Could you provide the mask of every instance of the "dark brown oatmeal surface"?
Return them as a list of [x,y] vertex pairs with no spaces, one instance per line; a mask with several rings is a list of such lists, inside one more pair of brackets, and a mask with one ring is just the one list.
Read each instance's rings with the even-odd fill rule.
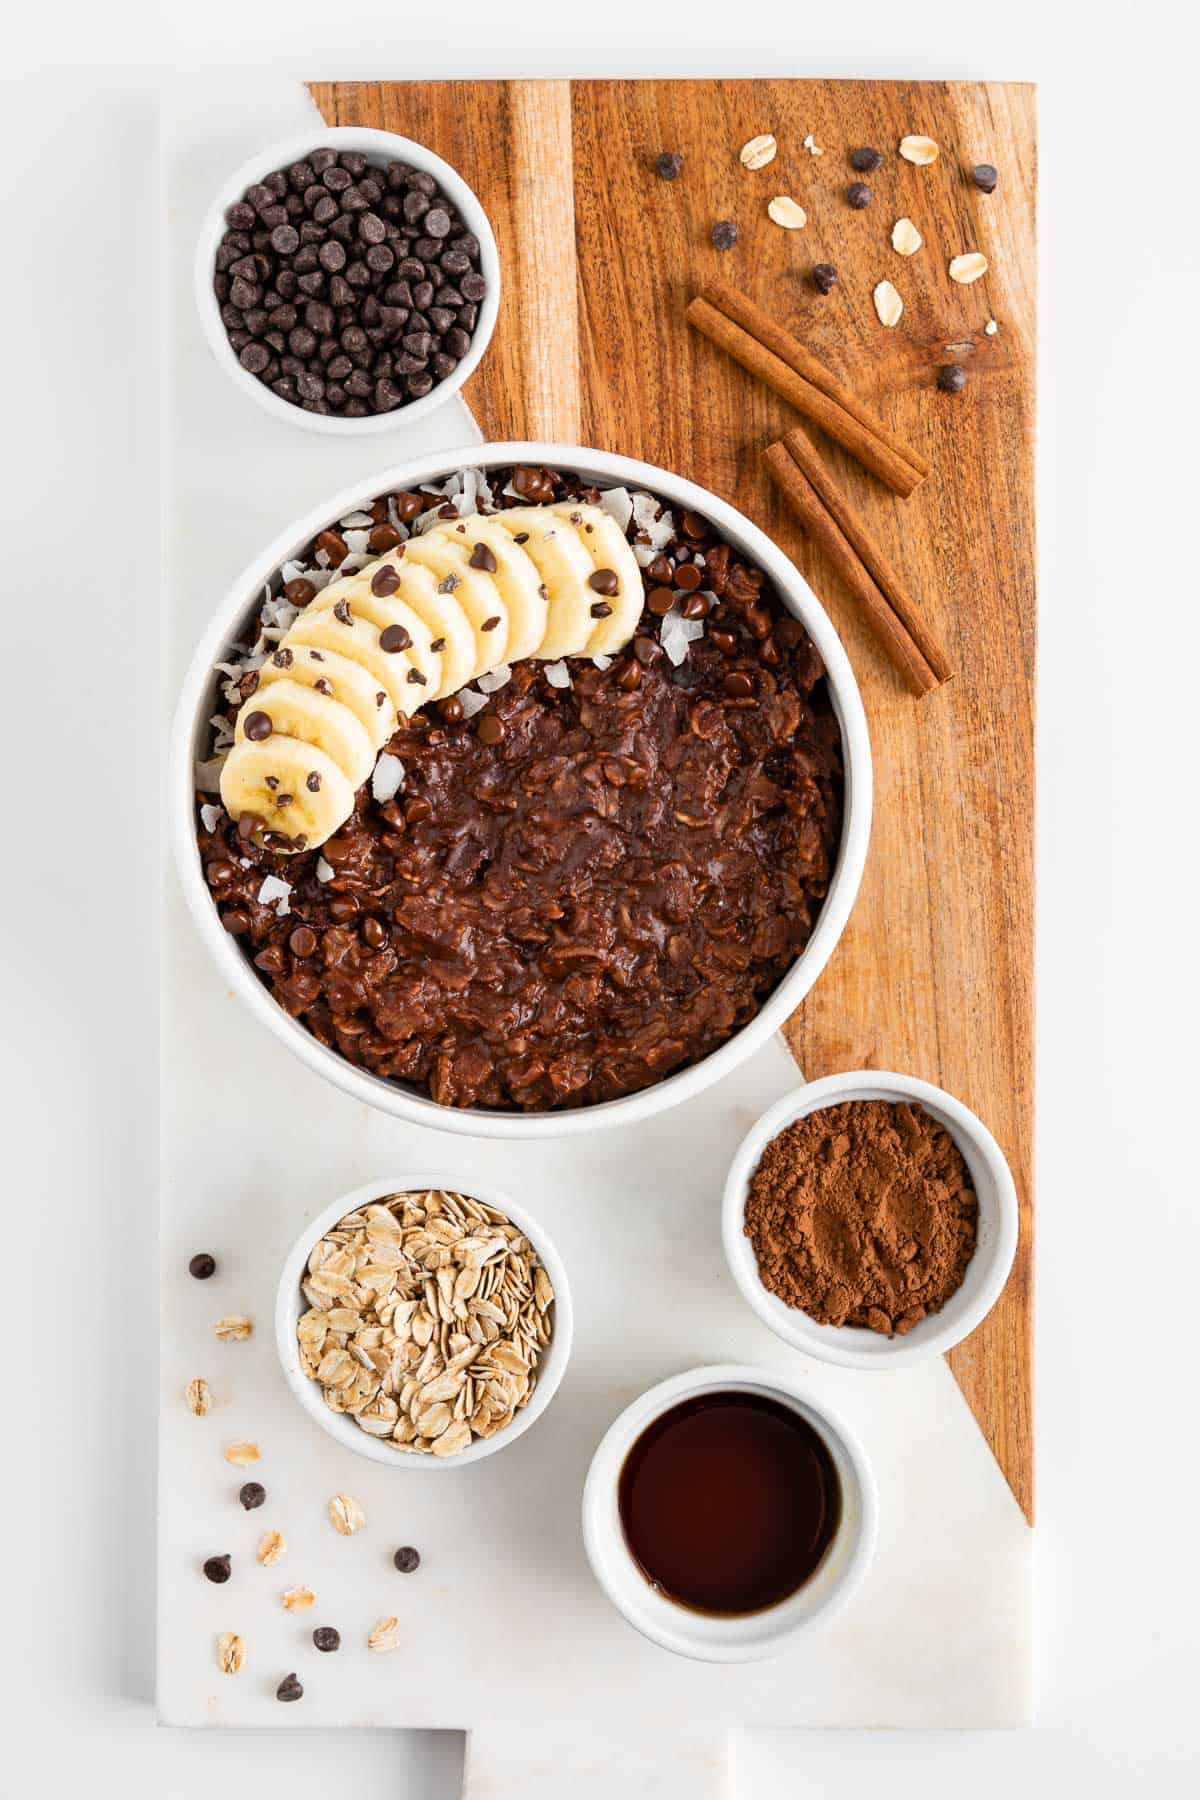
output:
[[[540,663],[525,662],[469,722],[430,706],[402,726],[387,748],[405,765],[404,789],[382,806],[363,787],[352,818],[321,850],[286,857],[243,842],[224,816],[213,833],[196,826],[207,880],[221,915],[278,1001],[324,1043],[375,1074],[414,1084],[445,1105],[539,1110],[592,1104],[642,1089],[713,1051],[753,1016],[809,940],[831,876],[841,829],[842,752],[818,653],[762,580],[694,514],[679,515],[676,538],[644,574],[648,594],[666,587],[697,612],[696,588],[716,594],[701,637],[674,668],[657,642],[662,618],[648,607],[634,642],[602,672],[586,659],[571,660],[572,687],[551,686]],[[256,897],[268,873],[293,884],[287,917]],[[546,475],[556,497],[596,497],[574,478]],[[698,550],[704,565],[678,579]],[[335,875],[316,879],[322,856]]]

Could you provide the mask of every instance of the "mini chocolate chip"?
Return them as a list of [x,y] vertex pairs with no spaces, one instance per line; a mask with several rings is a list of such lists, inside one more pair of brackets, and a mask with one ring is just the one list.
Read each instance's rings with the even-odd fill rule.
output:
[[646,568],[645,573],[646,578],[651,585],[669,585],[674,579],[674,566],[670,558],[663,555],[658,555],[652,559]]
[[392,654],[401,652],[410,648],[413,641],[409,632],[404,626],[397,624],[387,626],[381,633],[379,640],[380,648],[387,653]]
[[384,564],[377,569],[371,578],[371,592],[377,596],[384,597],[395,593],[399,586],[399,576],[394,566],[390,564]]
[[735,635],[731,632],[721,628],[714,628],[707,633],[707,641],[727,657],[735,654],[737,647],[737,640]]
[[340,1634],[336,1628],[326,1626],[314,1629],[312,1636],[313,1642],[318,1651],[329,1653],[337,1651],[340,1647],[341,1641]]
[[854,169],[861,173],[870,173],[881,167],[884,159],[882,154],[877,149],[870,147],[860,147],[852,151],[849,159]]
[[937,386],[940,391],[953,394],[961,392],[967,384],[967,373],[961,365],[952,364],[939,367],[937,378]]
[[215,1260],[209,1253],[198,1253],[191,1258],[188,1265],[189,1275],[198,1280],[207,1280],[215,1273],[217,1265]]
[[601,568],[594,571],[588,578],[588,583],[591,588],[600,594],[611,597],[618,593],[620,585],[619,579],[615,571],[610,568]]
[[318,940],[314,931],[306,925],[300,925],[289,936],[289,948],[296,957],[304,959],[312,956],[317,947]]
[[[308,791],[315,793],[320,791],[322,783],[322,779],[318,770],[312,770],[306,778],[306,787]],[[319,682],[314,684],[315,687],[319,687],[323,684]]]
[[684,160],[681,154],[673,152],[662,152],[657,156],[655,166],[656,172],[661,179],[669,181],[676,179],[682,170]]
[[333,615],[339,622],[347,626],[353,626],[354,621],[349,604],[345,599],[340,599],[333,608]]
[[406,1573],[412,1573],[418,1568],[421,1560],[418,1550],[411,1546],[404,1546],[395,1551],[393,1559],[394,1565],[399,1572]]
[[647,607],[654,615],[662,617],[672,610],[674,603],[674,592],[672,588],[663,586],[651,589],[647,596],[646,603]]
[[606,601],[600,601],[590,605],[590,615],[595,618],[599,619],[603,619],[611,616],[613,609]]
[[228,1581],[231,1575],[231,1556],[227,1553],[208,1558],[203,1565],[203,1573],[208,1580],[216,1584],[222,1584]]
[[462,721],[463,715],[462,703],[455,697],[451,696],[439,702],[439,713],[442,720],[448,724],[456,724]]
[[481,542],[474,546],[469,561],[469,567],[491,573],[496,573],[498,566],[496,558],[490,546],[485,543]]
[[662,653],[660,645],[652,639],[642,636],[637,636],[633,641],[633,651],[639,662],[644,666],[648,666],[657,660]]
[[682,616],[689,620],[704,619],[707,615],[709,602],[705,595],[698,593],[692,593],[682,605]]
[[285,584],[283,591],[284,598],[291,604],[303,609],[315,596],[317,591],[313,583],[306,578],[300,577],[291,580]]
[[477,736],[480,742],[489,747],[497,745],[502,741],[505,735],[505,729],[502,721],[493,714],[487,713],[481,718],[477,728]]
[[421,796],[416,796],[405,803],[405,815],[407,822],[411,825],[419,824],[432,817],[433,808],[429,800]]
[[826,295],[831,292],[838,279],[837,267],[829,263],[820,263],[814,266],[812,273],[813,282],[819,292]]
[[281,669],[287,669],[293,666],[294,654],[289,648],[282,647],[272,655],[272,664]]
[[388,935],[386,928],[378,918],[368,917],[361,924],[361,933],[368,946],[374,949],[380,949],[386,944]]
[[413,685],[427,685],[426,677],[419,669],[413,667],[407,672],[406,679],[407,683]]
[[636,661],[631,661],[622,667],[617,677],[618,684],[624,691],[629,692],[636,690],[640,686],[641,678],[641,671],[639,665]]
[[753,679],[749,674],[742,671],[735,671],[725,676],[722,684],[724,692],[729,696],[735,698],[746,698],[752,696],[754,691]]
[[442,636],[435,639],[431,640],[430,648],[434,653],[439,653],[445,649],[447,639]]
[[489,632],[495,629],[500,624],[501,620],[498,615],[490,617],[483,622],[480,628],[482,632]]
[[259,710],[254,710],[244,720],[244,736],[253,742],[261,742],[270,737],[273,730],[272,720],[268,714]]
[[[295,1672],[290,1672],[281,1682],[276,1691],[276,1699],[282,1702],[293,1702],[299,1700],[303,1695],[303,1687]],[[327,171],[327,175],[340,172],[335,170]]]
[[678,588],[687,592],[694,592],[700,588],[703,578],[700,570],[693,563],[686,563],[679,567],[676,574],[675,583]]
[[239,1491],[239,1500],[244,1510],[249,1511],[258,1509],[264,1504],[266,1497],[266,1491],[262,1484],[255,1481],[251,1481],[244,1484]]
[[727,250],[733,247],[738,239],[738,227],[735,221],[726,219],[715,222],[711,229],[711,240],[714,246],[721,250]]
[[847,202],[853,210],[864,210],[871,204],[872,196],[871,190],[867,184],[862,182],[854,182],[849,185],[846,192]]
[[993,166],[985,163],[974,166],[972,170],[972,179],[977,188],[986,193],[993,193],[998,183],[998,170]]

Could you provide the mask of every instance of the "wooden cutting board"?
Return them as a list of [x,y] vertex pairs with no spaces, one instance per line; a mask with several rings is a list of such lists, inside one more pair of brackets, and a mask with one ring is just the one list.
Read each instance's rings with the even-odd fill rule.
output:
[[[954,1373],[1022,1509],[1032,1521],[1033,733],[1036,614],[1033,466],[1036,303],[1035,90],[1018,84],[627,81],[312,85],[327,123],[383,127],[422,141],[455,165],[479,195],[495,226],[505,281],[500,321],[490,352],[465,392],[487,439],[555,438],[637,456],[687,475],[738,505],[794,558],[828,608],[854,662],[869,717],[876,767],[875,830],[860,898],[839,949],[787,1032],[806,1077],[862,1066],[895,1068],[944,1086],[981,1115],[1011,1160],[1021,1204],[1021,1243],[1008,1289],[986,1323],[949,1357]],[[797,421],[786,406],[683,324],[686,299],[713,275],[742,287],[796,333],[932,463],[933,474],[908,501],[899,501],[828,443],[828,461],[935,624],[957,672],[947,688],[916,702],[886,662],[836,577],[790,519],[759,467],[758,450]],[[848,149],[869,143],[886,153],[866,212],[847,207]],[[894,331],[877,323],[871,291],[886,276],[900,289],[906,311]],[[785,192],[805,206],[808,228],[786,233],[767,219],[767,200]],[[763,131],[778,137],[777,160],[753,174],[738,164],[740,145]],[[977,249],[989,259],[989,274],[968,288],[947,279],[949,258]],[[901,136],[930,135],[942,148],[938,163],[918,169],[895,154]],[[917,223],[925,247],[907,260],[890,249],[891,225],[903,214]],[[938,364],[964,363],[969,386],[956,397],[935,390]],[[986,160],[1001,171],[997,191],[984,196],[969,181],[970,166]],[[708,239],[713,221],[737,219],[737,247],[721,254]],[[839,268],[835,292],[821,298],[808,277],[818,260]],[[665,183],[652,170],[659,150],[683,155],[681,177]]]

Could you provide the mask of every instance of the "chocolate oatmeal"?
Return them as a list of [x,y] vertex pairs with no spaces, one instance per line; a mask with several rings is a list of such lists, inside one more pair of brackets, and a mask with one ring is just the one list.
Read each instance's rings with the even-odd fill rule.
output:
[[[635,494],[622,519],[642,569],[647,601],[634,639],[618,656],[519,663],[402,722],[346,824],[319,849],[285,856],[242,834],[207,792],[197,794],[199,850],[219,914],[277,1000],[323,1043],[374,1074],[417,1086],[443,1105],[536,1110],[585,1106],[635,1092],[708,1055],[751,1019],[809,941],[832,875],[841,828],[842,751],[818,652],[766,583],[702,518]],[[545,470],[501,470],[474,484],[481,509],[554,499],[613,502],[576,478]],[[429,494],[384,497],[361,520],[360,560],[397,536],[466,502]],[[353,532],[324,532],[308,552],[314,569],[338,568]],[[225,665],[228,718],[254,686],[247,661]],[[280,572],[294,589],[303,559]]]

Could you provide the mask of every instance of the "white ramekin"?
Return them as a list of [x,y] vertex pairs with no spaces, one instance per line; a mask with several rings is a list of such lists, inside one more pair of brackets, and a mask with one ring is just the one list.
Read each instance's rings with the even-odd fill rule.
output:
[[[862,1580],[872,1558],[877,1532],[877,1503],[874,1479],[858,1441],[823,1401],[819,1405],[802,1387],[772,1371],[739,1365],[700,1367],[665,1381],[643,1394],[622,1412],[600,1442],[589,1469],[583,1496],[583,1536],[592,1571],[613,1604],[642,1635],[669,1651],[697,1660],[722,1663],[750,1662],[780,1654],[801,1633],[828,1620],[845,1605]],[[842,1514],[837,1533],[816,1572],[796,1593],[777,1605],[749,1615],[726,1617],[694,1612],[653,1589],[628,1549],[618,1508],[618,1480],[627,1454],[645,1429],[670,1408],[697,1395],[731,1390],[766,1395],[794,1409],[820,1434],[833,1459],[841,1487]]]
[[[476,1462],[505,1448],[526,1432],[549,1406],[565,1373],[573,1341],[573,1307],[565,1266],[543,1226],[499,1191],[441,1168],[435,1172],[406,1173],[372,1182],[339,1198],[306,1226],[283,1266],[274,1307],[276,1347],[287,1383],[303,1408],[318,1425],[344,1447],[375,1462],[405,1470],[451,1470]],[[300,1285],[311,1252],[322,1236],[355,1209],[396,1194],[432,1190],[464,1193],[503,1213],[531,1241],[554,1287],[554,1322],[551,1340],[539,1358],[534,1396],[509,1425],[490,1438],[475,1440],[458,1454],[445,1458],[409,1453],[365,1433],[349,1417],[333,1412],[325,1403],[318,1385],[300,1367],[296,1323],[307,1306]]]
[[[1010,1273],[1018,1240],[1018,1205],[1014,1182],[1003,1153],[983,1123],[959,1101],[941,1089],[911,1077],[883,1071],[863,1070],[830,1076],[790,1092],[765,1113],[744,1138],[730,1166],[723,1198],[722,1233],[726,1257],[736,1284],[759,1318],[787,1345],[823,1361],[857,1369],[874,1370],[906,1366],[951,1349],[977,1327],[996,1302]],[[939,1312],[926,1316],[905,1335],[890,1338],[865,1328],[819,1324],[799,1309],[786,1304],[762,1284],[753,1247],[743,1228],[748,1185],[767,1144],[795,1120],[822,1108],[853,1100],[918,1103],[951,1133],[967,1164],[978,1199],[978,1244],[960,1287]]]
[[[413,1123],[471,1136],[547,1139],[631,1124],[694,1096],[744,1060],[790,1017],[816,980],[839,940],[858,890],[868,846],[872,800],[871,751],[865,714],[850,662],[825,611],[797,569],[767,536],[733,507],[690,481],[635,460],[592,449],[536,442],[516,442],[434,454],[361,480],[288,525],[242,572],[216,608],[184,680],[173,727],[167,805],[172,845],[187,904],[223,979],[263,1024],[311,1069],[361,1102]],[[843,832],[832,881],[814,931],[804,951],[751,1022],[707,1058],[636,1094],[588,1107],[536,1113],[446,1107],[411,1087],[382,1080],[322,1045],[275,1001],[222,925],[204,879],[193,817],[193,761],[208,758],[207,724],[217,705],[214,667],[259,605],[264,583],[321,530],[382,492],[412,488],[466,466],[483,467],[527,462],[573,470],[606,486],[621,484],[658,493],[674,505],[706,515],[733,545],[767,573],[789,611],[803,623],[825,662],[832,702],[841,729],[845,782]]]
[[[301,428],[341,437],[360,437],[402,427],[428,416],[454,394],[479,364],[490,342],[498,316],[501,278],[498,250],[488,217],[474,192],[452,167],[428,149],[397,134],[368,128],[325,127],[273,144],[246,161],[228,179],[207,211],[197,244],[194,266],[195,297],[203,330],[217,362],[239,389],[275,418]],[[359,152],[377,164],[397,159],[431,175],[460,212],[467,230],[479,240],[481,271],[487,284],[469,349],[449,378],[435,384],[429,394],[386,413],[348,419],[311,413],[281,398],[241,366],[228,338],[213,287],[216,250],[225,230],[225,210],[266,175],[299,160],[315,149],[327,145],[335,150]]]

